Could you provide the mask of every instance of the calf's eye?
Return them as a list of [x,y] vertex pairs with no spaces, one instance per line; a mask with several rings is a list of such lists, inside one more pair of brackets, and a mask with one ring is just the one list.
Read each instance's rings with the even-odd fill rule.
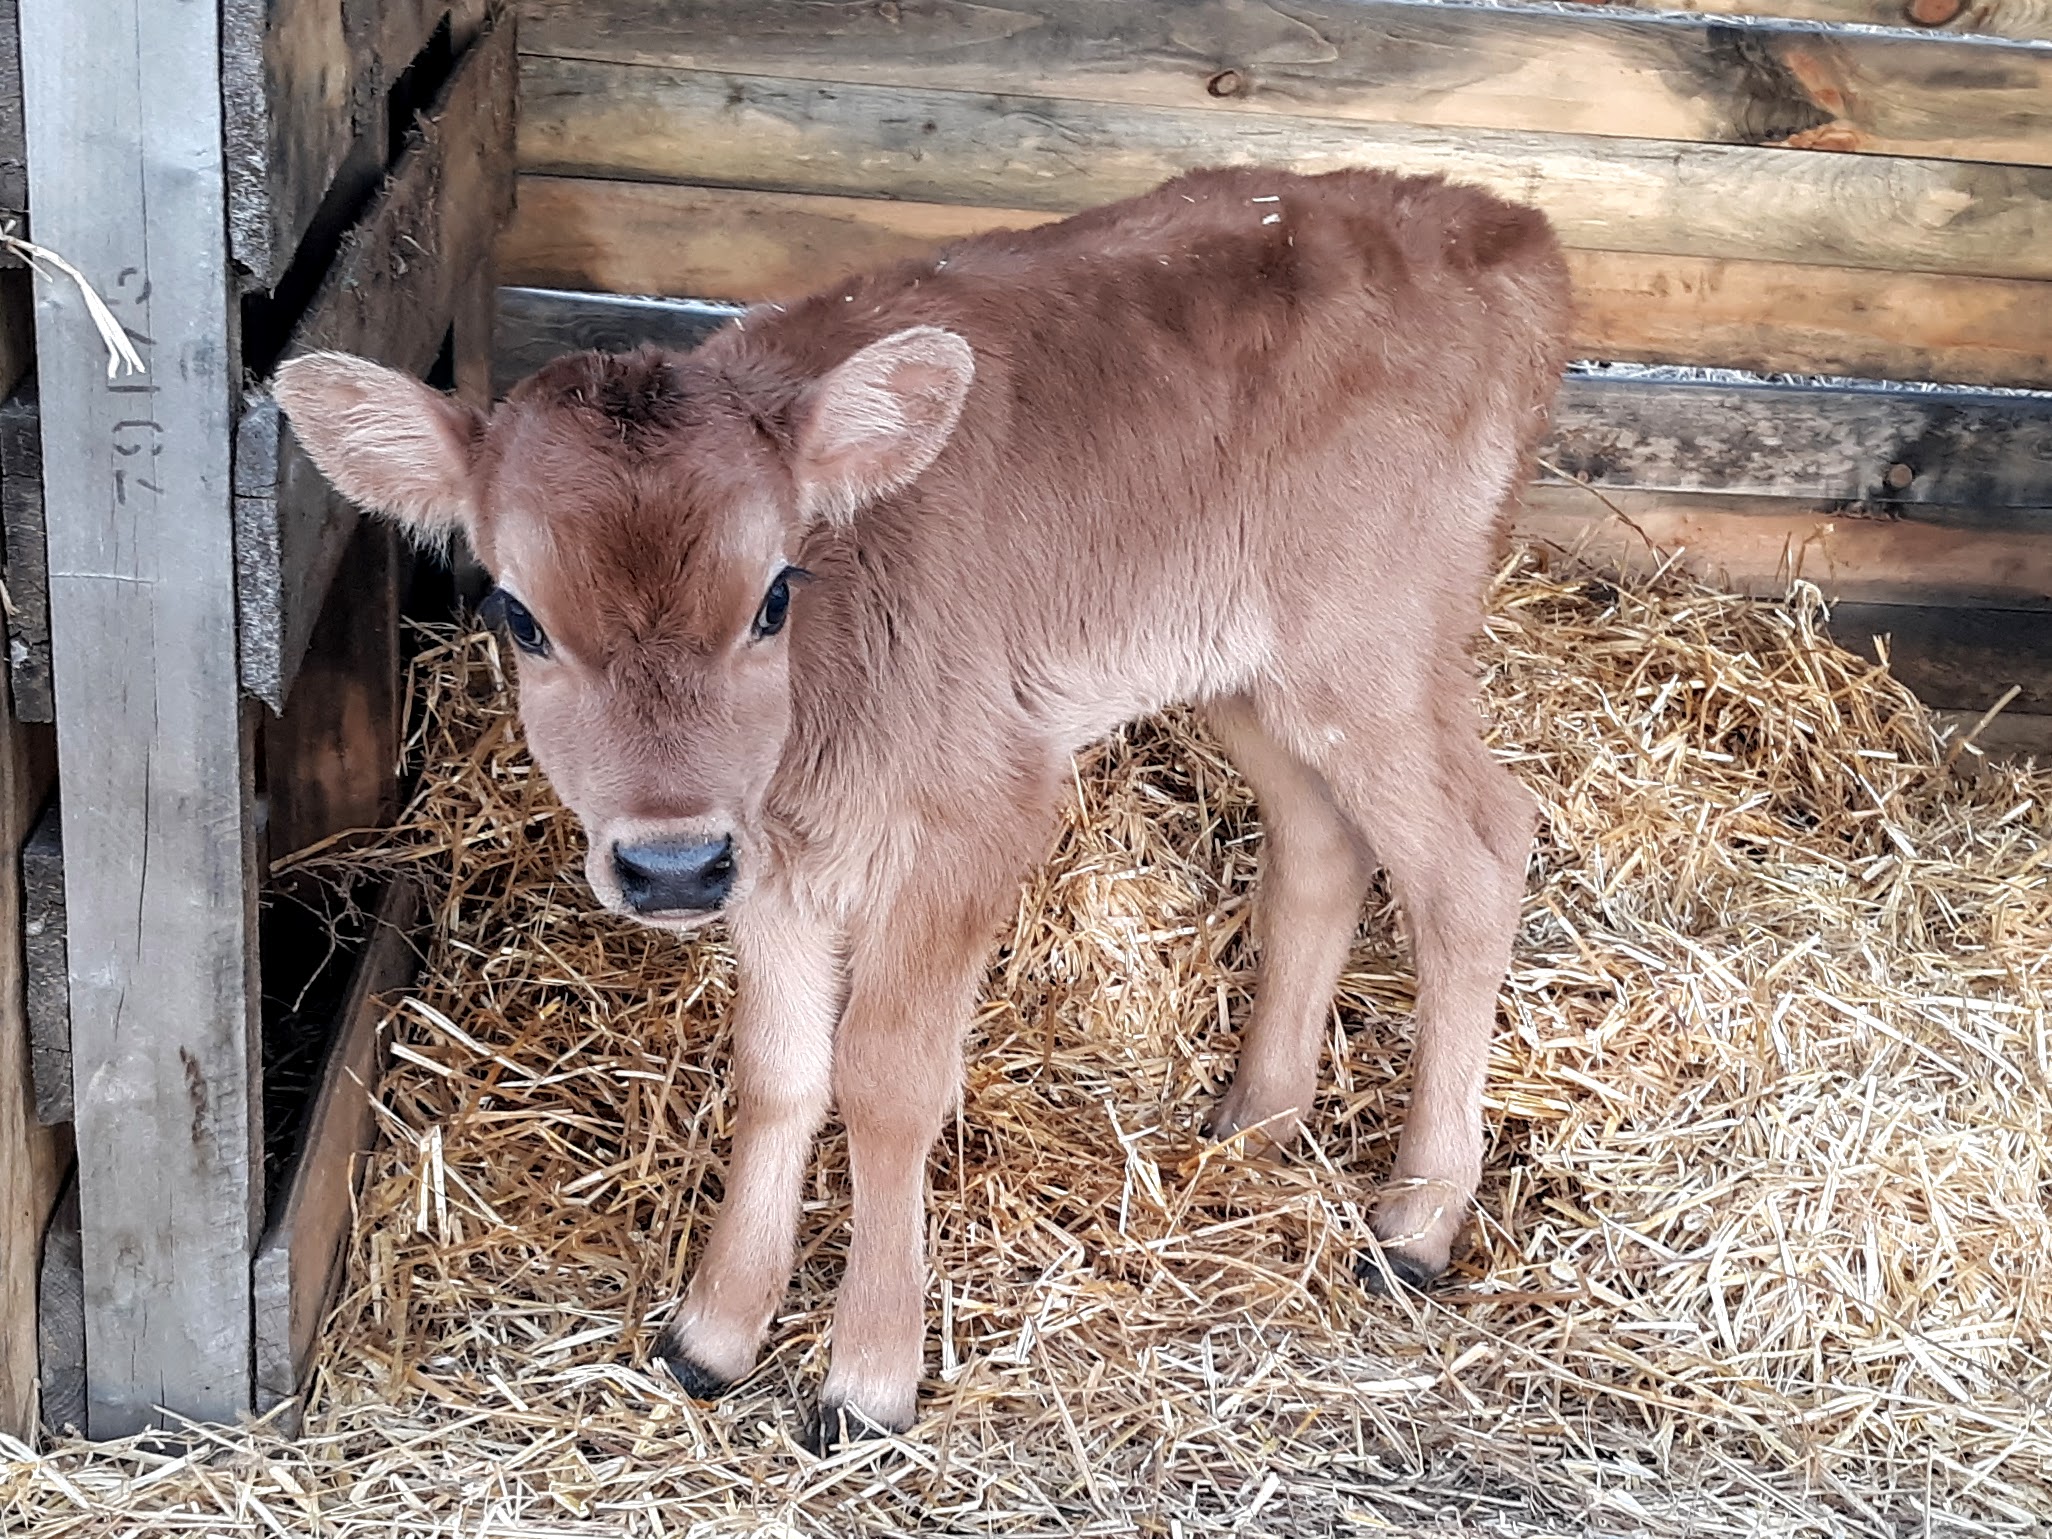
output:
[[772,636],[783,628],[787,617],[790,601],[790,583],[792,579],[806,575],[797,568],[787,568],[775,578],[764,597],[753,624],[753,634],[758,640]]
[[494,588],[481,605],[480,614],[490,624],[502,624],[520,650],[529,655],[538,657],[547,655],[549,645],[546,635],[529,610],[518,600],[502,589]]

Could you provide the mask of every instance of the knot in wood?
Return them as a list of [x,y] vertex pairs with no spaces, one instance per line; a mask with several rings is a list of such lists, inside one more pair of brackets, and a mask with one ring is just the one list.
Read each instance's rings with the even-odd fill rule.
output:
[[1207,93],[1216,98],[1224,98],[1241,94],[1245,88],[1245,78],[1238,70],[1228,68],[1213,74],[1206,82]]
[[1908,0],[1905,9],[1907,17],[1913,24],[1928,27],[1943,26],[1958,17],[1964,8],[1964,0]]

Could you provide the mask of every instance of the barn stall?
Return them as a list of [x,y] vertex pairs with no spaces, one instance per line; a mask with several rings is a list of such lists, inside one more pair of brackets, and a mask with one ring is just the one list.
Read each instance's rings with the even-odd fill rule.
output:
[[[38,294],[37,370],[3,427],[25,992],[37,1108],[6,1152],[22,1183],[4,1326],[41,1359],[47,1451],[9,1462],[0,1511],[29,1533],[188,1524],[212,1531],[921,1531],[2033,1533],[2052,1506],[2046,1370],[2047,776],[1990,750],[2041,745],[2052,704],[2052,448],[2046,20],[2034,7],[1790,0],[1773,16],[1362,1],[1324,5],[539,3],[512,14],[304,5],[222,9],[215,128],[185,122],[192,91],[136,100],[215,148],[227,237],[178,270],[223,271],[226,408],[206,417],[177,494],[228,521],[135,566],[189,607],[137,645],[80,487],[135,457],[77,302],[55,283]],[[1226,1075],[1251,963],[1242,933],[1259,829],[1217,751],[1175,717],[1083,757],[1067,830],[992,971],[961,1122],[936,1153],[931,1377],[910,1439],[813,1463],[789,1441],[819,1371],[844,1216],[844,1155],[830,1139],[808,1201],[802,1270],[761,1372],[726,1403],[695,1406],[645,1365],[650,1313],[675,1294],[720,1189],[725,960],[593,916],[569,825],[520,752],[495,645],[460,624],[400,636],[398,607],[447,612],[450,598],[326,498],[253,383],[291,348],[339,344],[477,393],[573,346],[695,340],[733,310],[982,229],[1047,219],[1215,162],[1442,170],[1540,203],[1569,242],[1582,307],[1579,352],[1482,653],[1499,746],[1548,814],[1492,1078],[1492,1151],[1473,1246],[1435,1297],[1372,1302],[1350,1276],[1403,1084],[1410,981],[1394,915],[1372,909],[1338,1001],[1320,1146],[1284,1167],[1205,1147],[1194,1126]],[[83,263],[118,309],[144,209],[97,196],[82,104],[36,81],[108,22],[26,1],[21,30],[33,234]],[[181,849],[133,853],[156,794],[151,755],[229,765]],[[142,722],[110,684],[147,667],[211,716]],[[153,1001],[142,1055],[121,1003],[131,982]],[[405,904],[426,895],[417,987]]]

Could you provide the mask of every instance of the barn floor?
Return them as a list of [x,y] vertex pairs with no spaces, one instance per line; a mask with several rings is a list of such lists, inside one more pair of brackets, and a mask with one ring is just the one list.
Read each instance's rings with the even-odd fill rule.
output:
[[1448,1288],[1424,1301],[1365,1297],[1351,1268],[1402,1098],[1410,980],[1390,911],[1369,914],[1337,1008],[1320,1149],[1284,1167],[1205,1147],[1194,1125],[1226,1077],[1250,975],[1245,923],[1256,832],[1245,793],[1185,720],[1158,721],[1085,758],[1061,849],[1028,894],[977,1024],[964,1112],[932,1163],[935,1300],[925,1418],[909,1438],[813,1461],[791,1443],[822,1368],[826,1312],[843,1245],[843,1145],[830,1137],[808,1196],[800,1275],[760,1373],[727,1404],[697,1407],[642,1365],[650,1314],[675,1294],[717,1196],[727,1126],[720,1030],[729,984],[723,957],[591,914],[572,828],[522,754],[488,639],[450,638],[422,661],[414,742],[429,768],[406,827],[367,862],[423,870],[445,894],[422,991],[397,1007],[382,1133],[302,1443],[242,1432],[178,1457],[69,1445],[0,1462],[0,1531],[9,1534],[1035,1534],[2039,1534],[2052,1507],[2052,881],[2052,776],[1948,751],[1900,686],[1821,640],[1812,603],[1760,606],[1671,582],[1628,588],[1552,575],[1526,557],[1501,579],[1485,655],[1500,751],[1541,795],[1549,814],[1492,1074],[1493,1147],[1473,1245]]

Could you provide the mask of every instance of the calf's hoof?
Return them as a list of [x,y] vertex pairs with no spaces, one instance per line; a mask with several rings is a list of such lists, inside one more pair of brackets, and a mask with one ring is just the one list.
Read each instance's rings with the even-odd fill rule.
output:
[[1357,1278],[1368,1292],[1380,1296],[1391,1296],[1393,1291],[1389,1285],[1391,1278],[1401,1287],[1420,1293],[1427,1291],[1444,1273],[1444,1266],[1434,1267],[1401,1251],[1378,1247],[1358,1257],[1355,1269]]
[[1211,1142],[1222,1143],[1242,1135],[1241,1146],[1248,1154],[1273,1156],[1284,1152],[1296,1138],[1301,1124],[1301,1110],[1293,1103],[1281,1106],[1263,1105],[1260,1098],[1244,1093],[1236,1083],[1214,1106],[1202,1125],[1203,1136]]
[[662,1364],[684,1394],[695,1400],[712,1401],[723,1397],[738,1381],[717,1373],[694,1360],[680,1348],[665,1340],[656,1348],[655,1360]]
[[807,1423],[801,1436],[801,1446],[816,1456],[823,1456],[854,1442],[886,1438],[910,1430],[910,1419],[893,1426],[877,1421],[847,1402],[828,1402],[823,1400]]

